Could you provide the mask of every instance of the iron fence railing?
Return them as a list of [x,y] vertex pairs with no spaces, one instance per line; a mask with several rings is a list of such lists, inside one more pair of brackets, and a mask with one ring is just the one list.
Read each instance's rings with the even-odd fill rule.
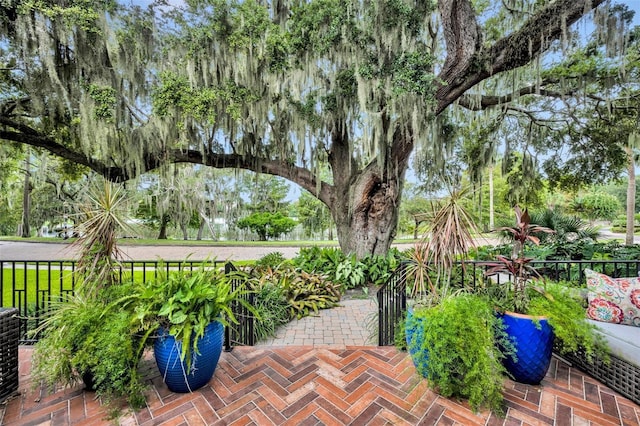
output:
[[[13,307],[19,310],[20,344],[33,344],[37,339],[28,332],[37,328],[54,300],[74,292],[76,261],[36,261],[0,260],[0,307]],[[382,346],[393,345],[397,326],[404,316],[407,306],[407,296],[406,263],[401,263],[388,282],[377,291],[378,313],[378,343]],[[556,280],[584,281],[584,269],[588,268],[615,277],[640,275],[640,260],[552,260],[531,262],[541,275]],[[145,281],[156,278],[160,270],[167,272],[178,269],[193,269],[202,266],[202,261],[122,261],[118,272],[122,278],[136,274],[136,278]],[[255,345],[255,318],[243,303],[235,303],[232,309],[239,323],[227,328],[225,336],[225,349],[229,350],[236,345]],[[457,286],[475,288],[485,280],[488,261],[467,261],[456,265],[452,272],[452,283]],[[496,282],[509,281],[509,275],[497,275],[490,278]],[[249,304],[253,306],[255,294],[249,292],[244,297]],[[224,270],[230,274],[236,268],[228,262]],[[213,267],[222,267],[224,262],[214,262]],[[235,290],[242,280],[233,280]]]
[[[243,292],[242,297],[247,304],[236,301],[232,302],[231,309],[238,323],[236,324],[230,324],[225,329],[225,351],[230,351],[235,346],[253,346],[255,343],[255,318],[246,305],[255,306],[255,292]],[[225,274],[232,274],[237,271],[236,267],[228,261],[225,265]],[[232,278],[232,291],[238,290],[243,284],[242,280]]]
[[[75,261],[34,261],[0,260],[0,307],[10,307],[18,309],[20,344],[33,344],[37,339],[31,331],[37,329],[42,319],[51,307],[51,302],[73,293],[76,285],[76,277],[74,273],[77,266]],[[118,269],[118,273],[121,279],[134,276],[136,280],[144,282],[155,279],[160,271],[167,273],[173,270],[192,270],[201,267],[203,261],[122,261]],[[234,345],[251,345],[255,343],[253,318],[246,307],[239,303],[231,307],[240,324],[229,327],[225,346],[228,350]],[[236,268],[231,264],[219,261],[209,262],[212,267],[225,267],[225,272],[229,273]],[[249,293],[244,296],[250,304],[253,304],[253,294]],[[233,290],[237,289],[242,280],[233,280]]]
[[[615,260],[604,259],[600,260],[554,260],[532,261],[531,264],[541,276],[557,281],[563,280],[577,282],[582,285],[584,284],[584,270],[589,269],[606,274],[613,277],[629,277],[640,276],[640,260]],[[394,345],[396,327],[403,319],[406,311],[407,301],[407,283],[406,264],[401,264],[397,271],[393,274],[389,281],[378,290],[377,295],[379,316],[378,321],[378,345],[383,346]],[[453,286],[477,288],[486,279],[492,279],[495,283],[509,282],[511,277],[507,275],[501,274],[485,277],[485,273],[493,261],[466,261],[457,263],[453,269],[451,281]]]
[[391,342],[392,345],[395,334],[395,327],[406,311],[407,306],[406,287],[406,275],[407,263],[402,262],[384,286],[377,292],[378,318],[378,342]]

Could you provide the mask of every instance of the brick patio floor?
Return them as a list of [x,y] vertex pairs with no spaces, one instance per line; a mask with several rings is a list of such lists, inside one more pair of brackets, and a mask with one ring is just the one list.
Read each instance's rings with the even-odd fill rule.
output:
[[640,407],[559,359],[554,357],[550,370],[540,386],[522,385],[505,379],[506,417],[500,418],[490,412],[473,413],[465,402],[442,398],[427,388],[426,380],[418,378],[409,356],[393,347],[369,346],[369,334],[366,325],[375,306],[370,300],[344,301],[342,308],[322,311],[319,316],[293,322],[279,331],[277,338],[254,347],[239,347],[223,354],[214,376],[207,386],[191,394],[174,394],[165,387],[150,354],[143,364],[147,384],[147,407],[135,413],[122,410],[117,418],[109,420],[110,409],[100,404],[93,392],[85,392],[81,386],[49,393],[40,388],[31,389],[29,377],[31,347],[20,347],[20,393],[0,406],[0,425],[251,425],[496,425],[640,425]]

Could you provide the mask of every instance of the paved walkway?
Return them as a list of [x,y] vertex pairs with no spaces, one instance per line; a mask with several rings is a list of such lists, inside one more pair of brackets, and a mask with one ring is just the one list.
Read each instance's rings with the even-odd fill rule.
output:
[[319,347],[336,347],[377,345],[377,304],[373,298],[354,298],[341,300],[339,307],[319,311],[317,315],[305,317],[299,320],[294,320],[278,329],[275,337],[260,342],[255,346],[269,346],[274,347],[288,345],[301,345]]

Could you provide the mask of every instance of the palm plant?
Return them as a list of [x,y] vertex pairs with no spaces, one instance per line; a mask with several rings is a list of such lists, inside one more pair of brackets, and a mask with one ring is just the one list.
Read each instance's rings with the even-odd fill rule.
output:
[[[424,296],[436,300],[448,292],[452,269],[455,262],[466,257],[469,251],[475,244],[473,235],[478,232],[474,222],[463,203],[464,198],[468,192],[468,188],[452,191],[446,201],[438,203],[432,203],[432,218],[427,231],[412,251],[406,270],[407,277],[413,282],[411,295],[415,297]],[[429,275],[430,270],[435,273],[435,284]]]
[[600,235],[600,231],[595,227],[590,226],[586,221],[576,216],[568,215],[557,209],[552,209],[548,208],[540,212],[530,214],[532,222],[552,230],[555,233],[542,233],[538,235],[541,243],[552,242],[563,243],[569,241],[576,241],[583,240],[596,241]]
[[124,256],[117,246],[118,232],[126,232],[131,230],[127,222],[127,197],[122,187],[103,180],[102,182],[91,186],[87,195],[87,201],[80,205],[78,215],[82,222],[78,225],[79,236],[72,246],[79,249],[79,256],[76,273],[80,279],[81,285],[77,290],[92,293],[103,287],[108,287],[118,282],[119,278],[118,267]]
[[540,239],[540,243],[547,245],[555,258],[563,258],[580,259],[584,257],[600,236],[600,232],[597,227],[590,226],[586,221],[576,216],[567,215],[556,209],[547,209],[531,216],[532,222],[556,231],[552,234],[541,234],[537,235]]

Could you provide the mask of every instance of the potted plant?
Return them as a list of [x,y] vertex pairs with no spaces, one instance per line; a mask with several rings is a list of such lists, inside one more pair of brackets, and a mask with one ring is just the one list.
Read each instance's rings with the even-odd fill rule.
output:
[[488,408],[499,414],[503,411],[502,401],[503,379],[505,371],[501,361],[504,355],[495,342],[505,340],[499,319],[495,316],[492,306],[487,299],[475,294],[460,293],[442,298],[439,303],[431,306],[415,309],[412,316],[407,319],[407,346],[419,374],[428,379],[429,387],[436,390],[445,397],[461,397],[467,399],[472,409]]
[[[33,356],[33,368],[32,373],[34,387],[42,383],[51,388],[56,385],[73,385],[83,382],[87,391],[94,391],[107,402],[117,398],[126,397],[130,407],[137,408],[144,406],[143,383],[137,369],[144,347],[143,338],[137,338],[131,325],[132,311],[126,307],[126,302],[117,298],[116,292],[104,290],[96,297],[89,297],[85,294],[75,294],[53,303],[51,313],[46,317],[41,326],[43,336],[36,344]],[[109,297],[113,297],[114,302],[106,304],[104,300]]]
[[526,243],[538,245],[540,241],[539,235],[554,232],[548,228],[532,224],[528,211],[515,207],[516,222],[514,226],[503,227],[496,229],[511,237],[513,248],[511,257],[497,256],[497,261],[486,263],[487,269],[485,274],[488,278],[502,273],[510,278],[502,286],[490,280],[486,289],[496,307],[512,346],[503,361],[508,372],[516,381],[531,384],[539,384],[546,374],[550,363],[555,338],[560,340],[563,348],[568,351],[577,349],[580,345],[590,357],[594,352],[604,350],[592,326],[586,319],[585,312],[578,295],[569,288],[543,279],[530,264],[535,259],[525,256],[524,251]]
[[428,379],[429,386],[447,397],[454,396],[466,398],[475,410],[486,407],[498,412],[502,410],[502,385],[504,368],[500,362],[502,355],[495,342],[503,339],[499,321],[486,297],[471,293],[464,288],[452,286],[451,275],[457,260],[465,258],[473,243],[474,224],[461,202],[464,191],[453,192],[447,201],[434,209],[429,231],[412,252],[410,260],[404,266],[412,303],[408,310],[404,328],[406,345],[418,373]]
[[205,261],[199,268],[189,269],[183,264],[179,269],[159,274],[157,279],[147,284],[141,289],[136,308],[136,320],[142,329],[149,330],[157,329],[154,346],[156,362],[164,380],[170,390],[176,392],[191,392],[205,385],[213,375],[222,351],[224,336],[224,326],[238,322],[231,309],[232,302],[240,303],[252,310],[244,298],[246,291],[243,283],[234,289],[232,284],[247,280],[242,272],[226,273]]
[[40,338],[35,347],[33,358],[34,385],[74,384],[83,381],[87,390],[95,390],[97,394],[108,399],[127,397],[131,406],[138,407],[144,404],[143,388],[137,369],[145,345],[132,324],[135,294],[133,282],[126,279],[122,281],[118,269],[120,253],[116,245],[117,232],[125,228],[127,207],[126,196],[122,188],[104,181],[100,184],[92,185],[80,210],[82,222],[78,227],[79,236],[73,245],[79,249],[78,267],[74,271],[75,288],[73,294],[53,302],[48,315],[36,331]]

